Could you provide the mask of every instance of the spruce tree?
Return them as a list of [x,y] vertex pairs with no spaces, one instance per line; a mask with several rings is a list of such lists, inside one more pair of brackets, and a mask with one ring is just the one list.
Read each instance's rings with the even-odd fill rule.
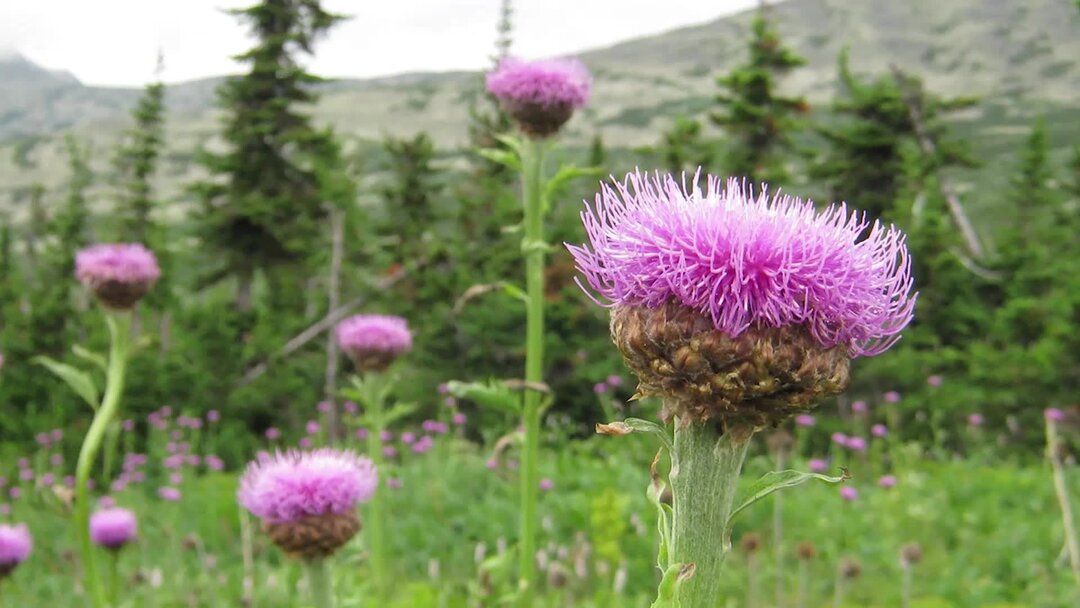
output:
[[699,121],[679,115],[675,120],[671,128],[663,133],[661,145],[655,151],[661,155],[663,166],[673,174],[680,174],[686,171],[695,172],[699,167],[708,172],[714,163],[716,156],[716,150],[712,143],[705,140],[702,133],[702,125]]
[[327,132],[315,129],[306,110],[317,98],[311,86],[323,80],[307,72],[299,63],[300,55],[312,55],[315,42],[342,18],[322,9],[318,0],[266,0],[251,7],[229,11],[250,26],[256,45],[236,58],[250,67],[245,75],[228,79],[218,92],[220,105],[225,112],[223,137],[227,148],[223,153],[201,151],[197,159],[213,177],[193,187],[202,203],[197,225],[204,245],[223,259],[226,273],[237,277],[236,308],[242,311],[251,309],[251,287],[257,271],[271,271],[304,261],[323,234],[326,207],[317,171],[318,154],[324,151]]
[[[479,84],[481,93],[470,102],[469,109],[468,137],[475,170],[479,178],[493,178],[500,182],[506,182],[512,180],[513,174],[506,166],[476,154],[476,150],[503,147],[498,138],[513,131],[513,125],[509,116],[504,112],[496,98],[487,92],[482,75]],[[492,67],[496,66],[511,53],[513,24],[512,20],[513,12],[511,0],[502,0],[500,7],[500,18],[498,23],[494,54],[490,58]]]
[[1036,121],[1023,148],[1019,154],[1018,173],[1012,178],[1009,199],[1009,207],[1015,212],[1009,230],[1013,236],[1010,243],[1017,254],[1030,252],[1036,248],[1041,249],[1044,244],[1033,242],[1033,238],[1047,228],[1047,221],[1052,218],[1060,200],[1052,185],[1053,175],[1049,162],[1049,148],[1045,120],[1040,116]]
[[828,188],[827,197],[830,201],[845,201],[866,212],[871,218],[896,217],[891,212],[899,194],[899,180],[902,173],[901,148],[915,139],[915,130],[904,94],[914,96],[927,129],[937,146],[935,157],[922,159],[923,173],[939,170],[947,166],[972,166],[974,162],[962,144],[948,137],[943,119],[949,112],[973,105],[975,100],[967,98],[944,99],[926,92],[918,80],[906,76],[907,91],[902,90],[895,77],[884,75],[863,83],[850,70],[848,52],[845,48],[839,55],[838,66],[841,97],[833,102],[831,110],[837,119],[834,124],[816,129],[827,140],[826,150],[811,169],[811,176],[821,181]]
[[804,59],[783,46],[763,7],[753,19],[748,61],[716,80],[723,91],[715,98],[721,109],[711,115],[712,121],[726,131],[731,142],[722,161],[724,173],[748,178],[752,184],[763,181],[778,184],[784,183],[788,176],[785,161],[786,152],[791,146],[790,133],[798,127],[796,116],[808,111],[807,102],[801,97],[782,96],[776,91],[779,78],[791,70],[806,63]]
[[121,220],[119,241],[144,243],[153,250],[160,252],[160,240],[151,215],[157,204],[154,197],[153,180],[157,167],[157,162],[163,148],[164,98],[165,87],[160,81],[147,85],[131,114],[135,125],[125,133],[125,138],[118,150],[114,163],[120,183],[117,210]]

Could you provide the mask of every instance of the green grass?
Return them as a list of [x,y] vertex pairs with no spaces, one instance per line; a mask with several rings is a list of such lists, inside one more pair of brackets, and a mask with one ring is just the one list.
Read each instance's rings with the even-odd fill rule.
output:
[[[915,606],[1072,606],[1076,594],[1066,565],[1055,563],[1062,543],[1062,528],[1047,467],[1011,465],[979,458],[942,462],[921,458],[919,446],[892,446],[883,441],[873,445],[868,458],[837,462],[851,467],[860,498],[847,504],[834,486],[810,485],[786,491],[783,504],[788,603],[794,603],[797,542],[812,541],[818,552],[811,565],[813,606],[831,605],[837,561],[847,557],[859,561],[863,574],[849,585],[846,606],[899,606],[899,547],[917,541],[926,555],[915,571]],[[413,607],[496,605],[495,597],[509,589],[515,566],[509,553],[498,558],[499,546],[512,546],[516,527],[516,472],[505,467],[493,471],[484,466],[490,455],[473,442],[443,439],[430,454],[409,457],[386,472],[404,485],[388,492],[389,531],[394,599],[390,606]],[[543,448],[542,475],[556,484],[541,496],[542,546],[546,562],[567,573],[565,587],[544,586],[541,606],[647,607],[655,586],[655,517],[644,496],[648,466],[656,447],[650,439],[636,436],[569,441],[549,436]],[[187,480],[181,503],[160,501],[150,487],[127,489],[115,498],[140,514],[140,540],[121,554],[126,607],[240,606],[244,574],[235,475],[213,474]],[[29,523],[35,538],[35,553],[0,588],[0,597],[14,606],[80,606],[75,538],[62,504],[49,493],[38,493],[13,502],[12,520]],[[736,549],[728,561],[722,585],[730,606],[745,606],[748,557],[738,549],[740,536],[750,531],[765,539],[755,559],[763,606],[773,606],[772,503],[768,499],[754,507],[735,527]],[[254,526],[253,606],[268,607],[305,606],[300,572]],[[341,606],[371,606],[363,532],[334,559],[334,576]],[[770,459],[760,452],[747,463],[746,481],[768,471]],[[900,483],[890,491],[874,483],[885,469],[881,462],[892,462]],[[612,591],[619,564],[626,568],[625,584],[620,593]]]

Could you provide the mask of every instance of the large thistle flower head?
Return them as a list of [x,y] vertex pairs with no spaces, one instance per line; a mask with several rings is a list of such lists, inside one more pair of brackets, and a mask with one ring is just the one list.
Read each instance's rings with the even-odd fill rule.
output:
[[568,247],[590,288],[612,308],[612,337],[641,381],[640,392],[668,397],[668,413],[693,419],[742,418],[762,426],[809,407],[821,397],[846,387],[848,359],[879,354],[893,345],[912,318],[915,300],[905,235],[894,226],[873,222],[841,203],[818,211],[812,202],[752,188],[744,183],[709,176],[703,190],[696,178],[690,185],[669,175],[634,173],[620,183],[607,184],[581,215],[590,242]]
[[334,552],[355,535],[360,525],[356,513],[357,505],[370,499],[378,484],[377,472],[372,461],[351,451],[325,448],[308,452],[290,451],[250,463],[240,481],[238,500],[243,507],[263,521],[263,526],[277,545],[291,555],[307,558],[323,557]]
[[502,60],[496,68],[485,77],[488,91],[500,100],[503,107],[523,132],[531,137],[543,138],[554,134],[570,119],[575,109],[583,107],[587,102],[591,87],[591,77],[587,69],[578,59],[550,59],[527,62],[517,58],[510,57]]
[[339,348],[350,357],[359,371],[367,370],[380,371],[386,368],[401,355],[410,350],[412,346],[412,334],[405,319],[393,315],[359,314],[347,318],[339,323],[334,330]]
[[116,310],[129,310],[147,293],[150,288],[162,275],[154,254],[140,243],[121,243],[119,244],[97,244],[83,249],[76,254],[75,265],[75,276],[93,292],[96,297],[105,307]]
[[0,524],[0,580],[6,577],[12,570],[29,557],[33,546],[32,538],[26,524],[11,525],[5,524]]
[[91,515],[89,522],[91,540],[96,544],[110,550],[118,550],[134,540],[137,535],[137,519],[134,512],[125,508],[112,506],[100,509]]

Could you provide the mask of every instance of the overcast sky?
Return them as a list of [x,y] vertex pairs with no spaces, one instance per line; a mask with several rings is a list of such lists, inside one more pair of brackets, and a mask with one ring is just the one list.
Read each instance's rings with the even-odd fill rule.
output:
[[[249,5],[247,0],[0,0],[0,56],[15,51],[48,68],[67,70],[89,85],[140,85],[152,78],[159,47],[165,53],[165,81],[174,82],[238,71],[228,56],[244,50],[248,43],[239,23],[220,9]],[[324,7],[354,17],[336,27],[318,47],[312,70],[321,75],[363,77],[422,70],[478,69],[484,67],[493,49],[500,0],[324,0]],[[702,22],[754,6],[758,0],[516,0],[513,53],[528,58],[565,54]]]

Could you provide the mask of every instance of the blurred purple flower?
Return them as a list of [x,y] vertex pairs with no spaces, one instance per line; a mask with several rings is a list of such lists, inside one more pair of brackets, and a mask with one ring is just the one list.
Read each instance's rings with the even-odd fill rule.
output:
[[369,436],[369,432],[367,428],[360,428],[356,429],[355,435],[358,440],[366,440]]
[[886,436],[888,433],[887,427],[883,424],[878,423],[873,425],[871,429],[871,432],[873,436],[881,438]]
[[889,391],[883,394],[883,399],[886,403],[893,404],[897,403],[901,400],[901,396],[898,392],[894,391]]
[[851,407],[852,412],[857,413],[865,413],[868,409],[867,402],[859,400],[852,402]]
[[320,430],[320,425],[318,421],[311,420],[306,423],[305,428],[307,434],[312,435],[318,434]]
[[554,488],[554,484],[552,480],[547,478],[542,478],[539,483],[539,489],[543,491],[548,491]]
[[206,420],[211,423],[219,422],[220,418],[220,411],[212,409],[207,412],[206,416]]
[[927,378],[927,383],[930,387],[935,388],[939,387],[943,384],[943,380],[942,376],[934,374]]
[[137,532],[137,520],[134,512],[128,509],[117,507],[101,509],[91,515],[89,523],[91,540],[96,544],[111,550],[117,550],[135,539]]
[[831,441],[836,444],[841,445],[846,445],[848,440],[848,436],[841,432],[834,432],[831,436]]
[[467,418],[465,414],[458,412],[460,413],[455,413],[452,417],[452,421],[454,425],[460,426],[465,425],[467,421]]
[[346,414],[354,415],[358,413],[358,405],[353,401],[344,401],[343,408]]
[[161,275],[155,256],[141,244],[96,244],[78,251],[75,260],[75,274],[78,280],[91,290],[101,303],[108,308],[120,310],[129,310],[142,298]]
[[866,450],[867,444],[865,439],[861,437],[849,437],[846,442],[846,446],[853,451],[862,452]]
[[[33,548],[33,542],[29,530],[25,524],[20,523],[14,525],[0,524],[0,572],[6,574],[28,558]],[[5,595],[9,594],[5,590]]]
[[613,374],[608,376],[606,380],[607,384],[611,387],[617,387],[621,386],[623,381],[621,376]]
[[333,409],[333,404],[328,401],[322,401],[317,404],[317,411],[321,413],[326,414],[330,413]]
[[893,475],[883,475],[878,481],[879,486],[885,489],[890,489],[896,486],[897,482],[897,478]]
[[379,477],[371,460],[352,451],[324,448],[306,453],[291,451],[277,454],[268,462],[250,462],[241,479],[238,498],[241,505],[259,518],[271,523],[293,522],[312,515],[351,513],[359,502],[366,502],[375,492]]
[[852,486],[845,485],[840,488],[840,495],[843,500],[850,502],[856,500],[858,497],[858,493],[856,489]]
[[816,423],[816,420],[814,416],[809,414],[802,414],[795,416],[795,422],[797,426],[804,427],[814,427]]
[[602,394],[606,393],[608,389],[608,384],[602,382],[594,384],[593,389],[594,394]]
[[391,489],[399,489],[403,487],[403,480],[396,478],[391,478],[387,480],[387,486]]
[[304,437],[299,440],[298,444],[300,448],[305,449],[309,449],[313,447],[313,442],[310,437]]
[[1047,408],[1044,413],[1046,420],[1054,422],[1061,422],[1066,419],[1066,415],[1064,411],[1060,409],[1056,408]]
[[171,502],[177,502],[181,500],[182,494],[180,490],[174,487],[165,486],[158,489],[158,494],[161,499]]
[[383,453],[384,457],[394,459],[397,455],[397,449],[393,446],[385,446],[383,449]]
[[974,427],[979,427],[983,425],[984,421],[984,417],[979,413],[973,413],[968,416],[967,421],[969,426]]
[[281,437],[281,433],[279,429],[275,427],[268,427],[265,432],[265,436],[268,440],[275,441]]
[[411,432],[403,432],[400,437],[401,442],[410,445],[415,441],[415,435]]

